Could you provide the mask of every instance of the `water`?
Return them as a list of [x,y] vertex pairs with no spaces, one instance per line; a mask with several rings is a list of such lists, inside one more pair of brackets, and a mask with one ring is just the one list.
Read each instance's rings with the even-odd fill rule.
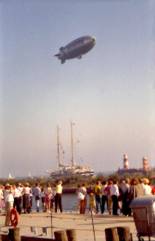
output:
[[77,211],[78,207],[78,203],[77,196],[76,194],[63,194],[62,197],[62,202],[63,210],[66,211]]
[[[77,195],[75,194],[62,194],[62,206],[64,211],[77,211],[78,209],[78,204]],[[32,211],[33,210],[35,210],[35,201],[33,197]],[[42,206],[41,204],[40,206]]]

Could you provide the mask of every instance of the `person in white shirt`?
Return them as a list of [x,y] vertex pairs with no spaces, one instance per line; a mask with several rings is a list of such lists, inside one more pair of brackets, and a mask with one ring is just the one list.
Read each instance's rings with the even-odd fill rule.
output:
[[0,185],[0,211],[1,213],[4,208],[4,189],[3,185]]
[[110,188],[110,194],[112,198],[113,207],[112,210],[113,215],[118,215],[118,203],[119,189],[117,183],[118,182],[114,180],[113,183]]
[[7,183],[5,186],[4,193],[5,209],[6,214],[5,221],[5,226],[9,226],[10,222],[10,214],[11,210],[13,207],[14,199],[10,184]]
[[87,189],[84,183],[83,183],[81,187],[81,192],[82,192],[84,196],[84,200],[83,213],[85,213],[87,205]]
[[86,210],[87,198],[87,190],[85,186],[85,184],[81,184],[83,185],[78,185],[77,192],[77,198],[79,203],[78,207],[79,205],[79,210],[80,214],[84,214]]
[[30,213],[31,211],[31,205],[32,207],[31,200],[32,192],[30,187],[29,184],[30,183],[26,183],[23,189],[23,205],[24,213]]
[[149,179],[145,178],[143,178],[143,183],[144,195],[151,195],[152,194],[152,190]]
[[22,195],[22,189],[20,187],[20,183],[19,183],[15,186],[14,193],[14,205],[13,205],[16,209],[19,214],[21,214],[21,209]]
[[55,201],[55,211],[56,213],[59,207],[60,212],[64,211],[62,209],[62,192],[63,188],[62,185],[62,181],[60,180],[56,186],[56,190]]

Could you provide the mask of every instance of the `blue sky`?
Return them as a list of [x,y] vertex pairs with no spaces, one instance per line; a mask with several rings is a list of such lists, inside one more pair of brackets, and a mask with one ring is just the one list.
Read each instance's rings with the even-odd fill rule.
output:
[[[56,155],[56,128],[59,124],[61,142],[65,151],[65,163],[69,162],[71,158],[70,153],[70,121],[74,121],[75,153],[76,162],[85,163],[93,167],[95,171],[112,171],[122,167],[122,157],[124,153],[128,153],[130,167],[142,167],[142,156],[148,156],[151,166],[155,166],[155,114],[154,110],[155,96],[154,66],[155,28],[155,2],[151,0],[145,1],[141,0],[133,1],[94,1],[90,0],[78,1],[22,0],[4,1],[0,3],[1,10],[0,14],[1,22],[0,30],[2,38],[0,46],[1,58],[0,63],[2,68],[1,87],[2,105],[1,118],[2,148],[0,164],[0,176],[7,176],[9,172],[16,176],[26,175],[30,172],[34,175],[45,174],[47,169],[54,170],[57,166]],[[92,35],[96,37],[96,46],[80,60],[76,59],[67,61],[62,65],[58,59],[54,57],[60,47],[83,35]]]

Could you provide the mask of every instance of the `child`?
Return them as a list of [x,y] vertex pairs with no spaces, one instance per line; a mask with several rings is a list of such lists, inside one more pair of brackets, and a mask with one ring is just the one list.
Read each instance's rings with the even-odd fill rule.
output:
[[93,214],[94,212],[95,214],[96,208],[95,196],[93,191],[92,190],[89,194],[89,209]]

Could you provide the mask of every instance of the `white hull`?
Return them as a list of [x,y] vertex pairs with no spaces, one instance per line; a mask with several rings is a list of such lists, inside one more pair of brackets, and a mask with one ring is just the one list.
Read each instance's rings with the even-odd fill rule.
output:
[[50,173],[50,176],[79,176],[77,175],[82,176],[93,176],[94,174],[93,168],[92,170],[90,167],[88,167],[77,165],[74,166],[65,166],[61,167],[57,170]]

